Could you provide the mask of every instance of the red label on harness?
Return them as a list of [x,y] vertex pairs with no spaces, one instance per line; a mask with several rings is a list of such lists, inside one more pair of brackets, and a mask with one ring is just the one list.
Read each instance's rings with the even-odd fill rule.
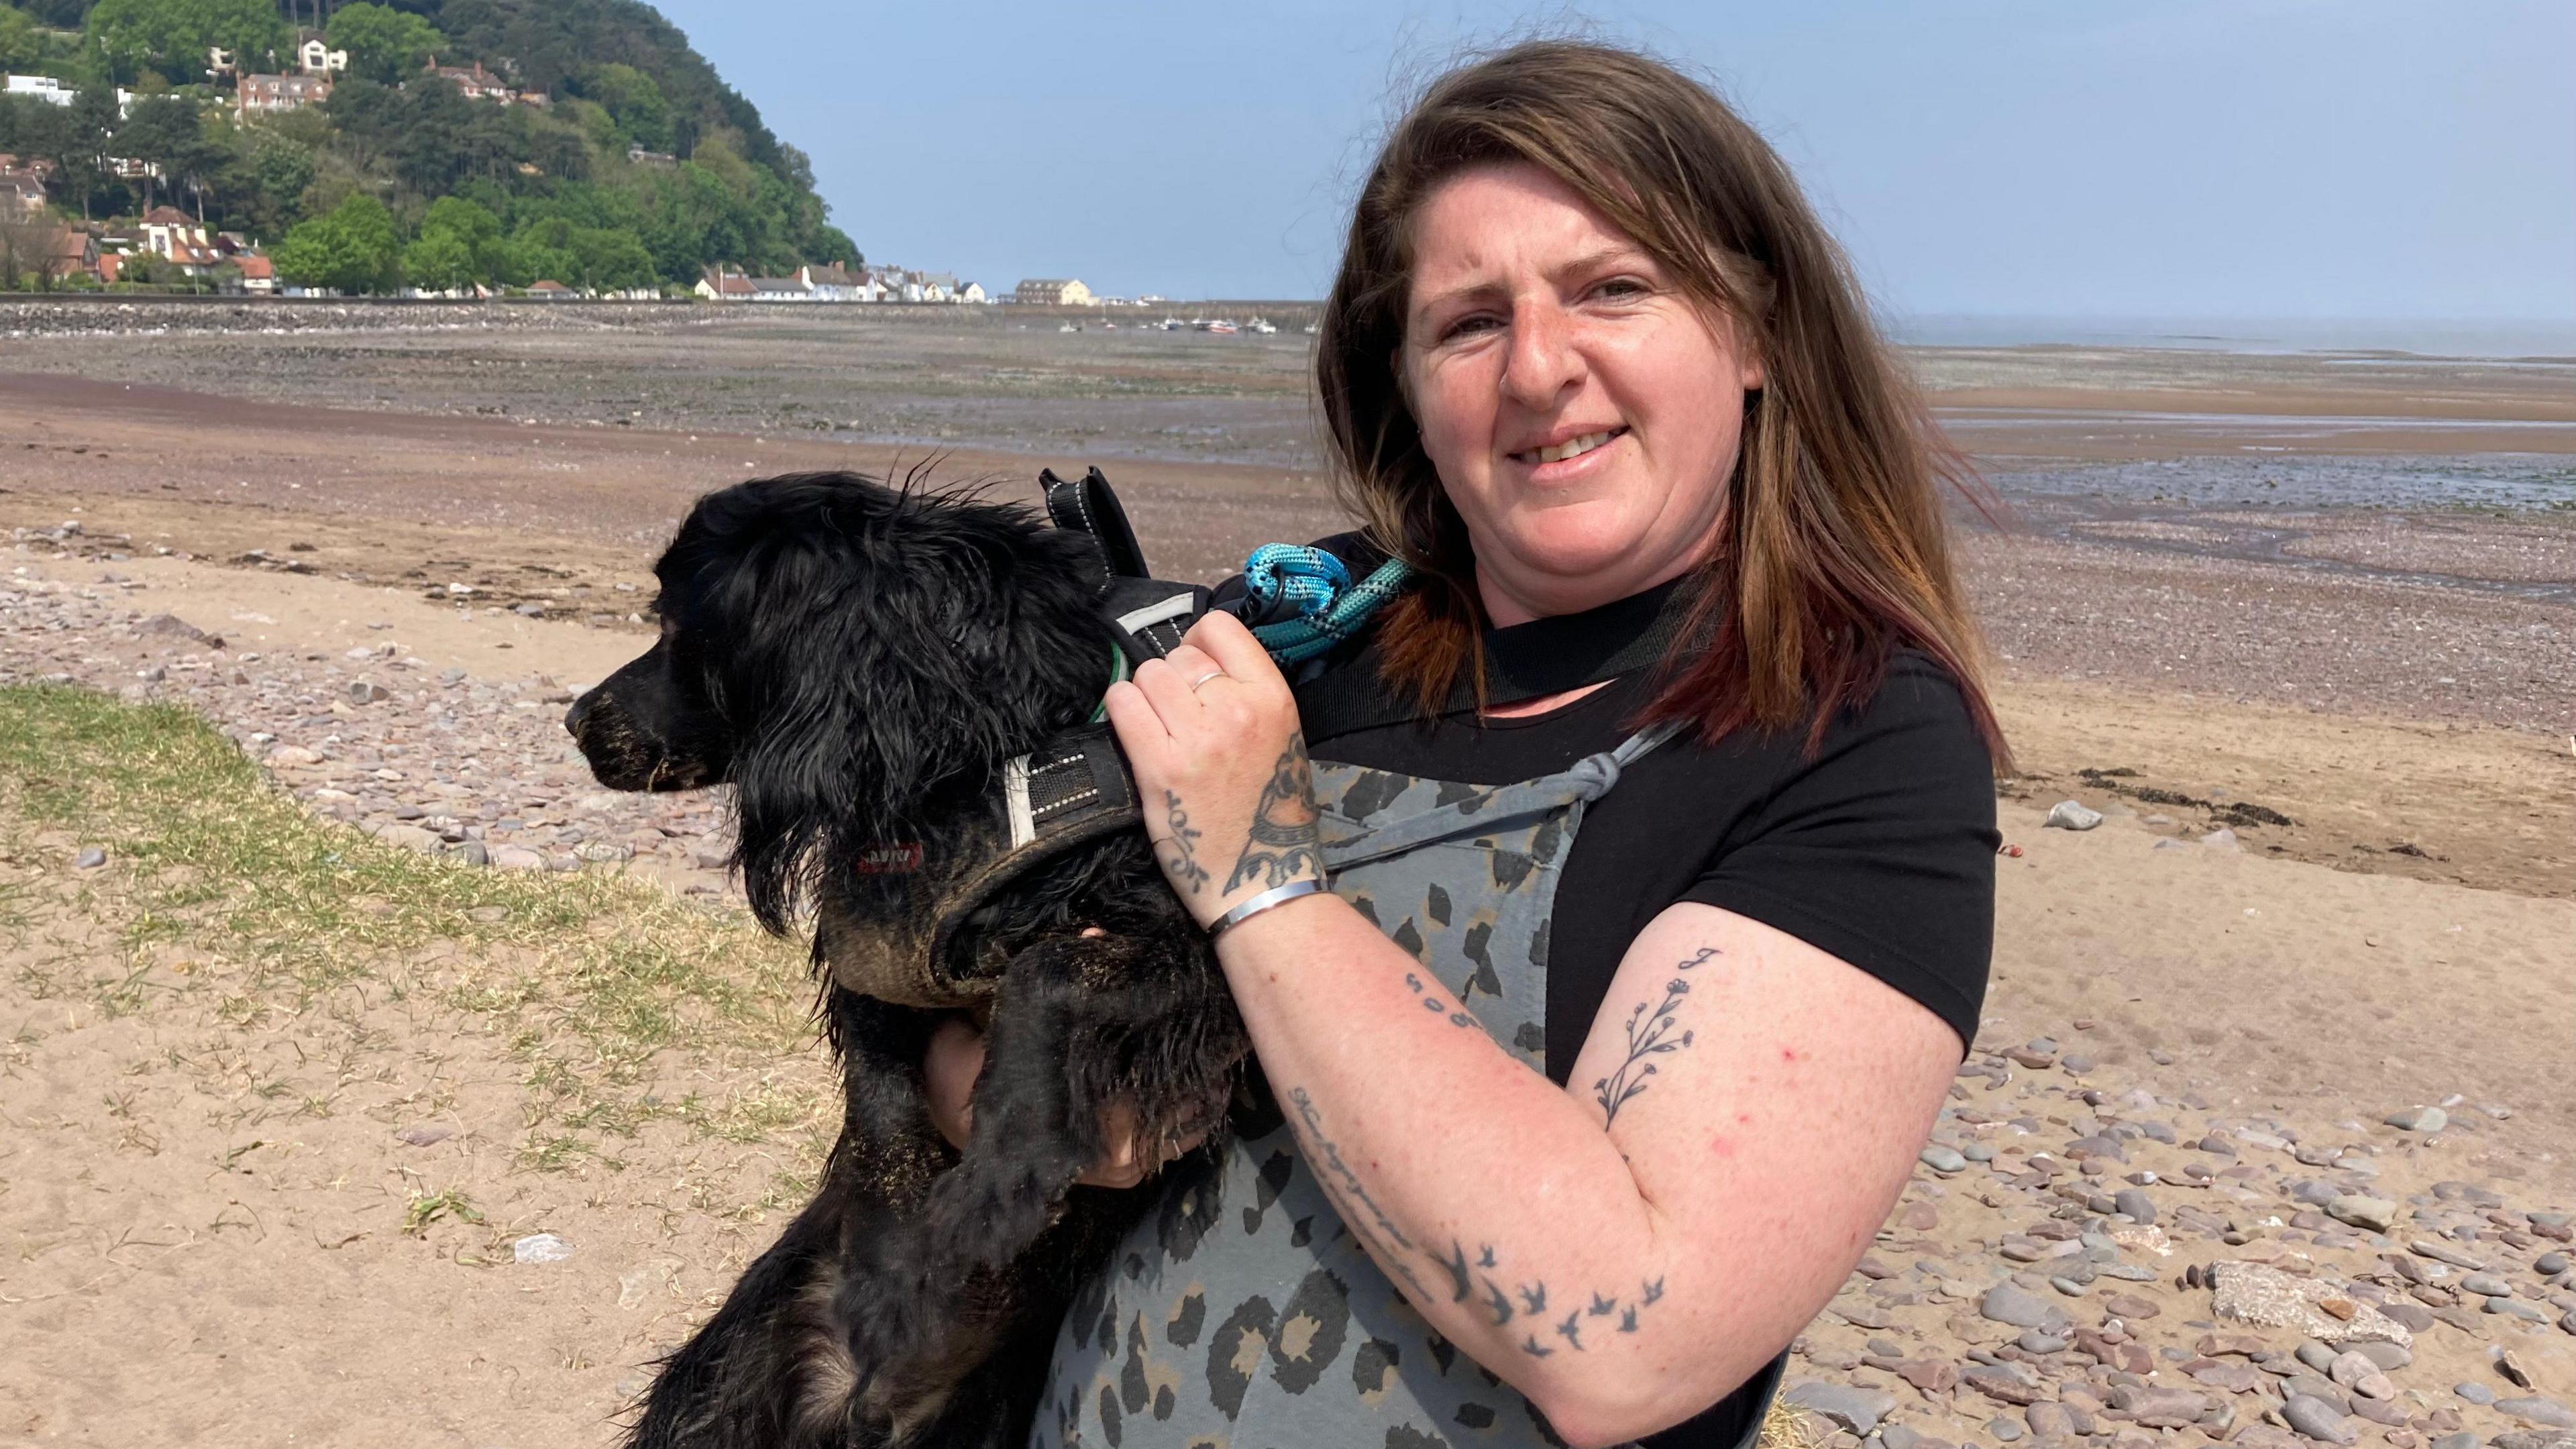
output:
[[869,845],[860,850],[856,867],[857,872],[863,874],[906,874],[918,871],[923,863],[923,847],[918,841]]

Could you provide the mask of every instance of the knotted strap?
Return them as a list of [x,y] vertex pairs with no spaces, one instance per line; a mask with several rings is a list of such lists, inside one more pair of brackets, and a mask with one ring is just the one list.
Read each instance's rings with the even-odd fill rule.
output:
[[1411,573],[1404,563],[1390,559],[1355,585],[1339,557],[1311,546],[1268,544],[1255,549],[1247,559],[1243,576],[1246,596],[1238,612],[1264,647],[1281,666],[1299,663],[1327,651],[1357,634],[1381,605],[1400,591]]

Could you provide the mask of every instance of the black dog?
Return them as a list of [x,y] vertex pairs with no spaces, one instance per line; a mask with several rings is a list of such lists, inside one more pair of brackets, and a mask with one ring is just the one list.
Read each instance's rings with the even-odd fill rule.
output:
[[1205,1167],[1249,1048],[1210,950],[1159,874],[1141,830],[1124,830],[1046,860],[973,911],[959,996],[984,1000],[988,1049],[967,1150],[955,1153],[926,1115],[921,1065],[939,1011],[851,991],[849,961],[922,936],[920,917],[977,847],[970,826],[1003,764],[1089,716],[1110,677],[1114,635],[1093,606],[1104,579],[1100,552],[1085,534],[1043,527],[1027,510],[834,473],[750,481],[700,499],[658,564],[660,642],[575,703],[566,721],[603,785],[640,791],[734,785],[739,865],[757,919],[783,935],[802,904],[813,907],[823,1023],[845,1069],[845,1122],[816,1199],[746,1272],[713,1320],[663,1365],[632,1437],[637,1446],[996,1446],[1025,1436],[1063,1307],[1152,1197],[1073,1185],[1101,1150],[1101,1108],[1124,1098],[1147,1144],[1210,1135],[1189,1166]]

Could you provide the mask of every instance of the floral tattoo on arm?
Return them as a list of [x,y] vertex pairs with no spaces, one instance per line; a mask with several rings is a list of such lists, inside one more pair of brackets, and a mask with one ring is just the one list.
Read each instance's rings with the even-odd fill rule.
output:
[[[1678,1051],[1691,1045],[1694,1034],[1687,1029],[1673,1036],[1677,1012],[1687,999],[1691,985],[1679,974],[1668,981],[1661,1003],[1640,1002],[1626,1023],[1627,1056],[1611,1076],[1596,1080],[1596,1101],[1605,1111],[1604,1129],[1615,1119],[1622,1105],[1646,1090],[1646,1079],[1658,1073],[1652,1058]],[[1721,953],[1716,947],[1703,947],[1693,956],[1676,964],[1676,972],[1689,972]]]
[[1264,889],[1276,888],[1299,878],[1323,876],[1319,845],[1318,811],[1313,798],[1312,768],[1300,734],[1292,736],[1260,794],[1244,848],[1221,890],[1229,893],[1245,883],[1257,883]]

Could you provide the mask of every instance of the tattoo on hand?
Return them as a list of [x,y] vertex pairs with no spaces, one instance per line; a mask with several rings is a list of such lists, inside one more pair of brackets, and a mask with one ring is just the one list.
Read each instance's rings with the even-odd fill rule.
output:
[[1323,875],[1319,848],[1318,811],[1313,798],[1312,769],[1300,734],[1296,734],[1275,763],[1272,777],[1263,786],[1244,848],[1222,890],[1230,893],[1245,882],[1258,882],[1266,889],[1279,887],[1299,878]]
[[[1695,1034],[1685,1029],[1676,1040],[1672,1035],[1676,1014],[1690,992],[1689,982],[1678,974],[1667,983],[1661,1004],[1639,1003],[1626,1024],[1627,1056],[1612,1076],[1596,1080],[1596,1100],[1605,1112],[1605,1129],[1626,1102],[1646,1090],[1646,1079],[1658,1072],[1651,1058],[1689,1047]],[[1703,947],[1692,957],[1677,964],[1676,972],[1688,972],[1721,953],[1716,947]]]
[[1194,844],[1205,832],[1191,826],[1178,793],[1165,789],[1166,821],[1169,837],[1157,845],[1158,853],[1169,846],[1169,853],[1162,858],[1166,870],[1187,894],[1198,895],[1210,877],[1209,871],[1195,859]]

